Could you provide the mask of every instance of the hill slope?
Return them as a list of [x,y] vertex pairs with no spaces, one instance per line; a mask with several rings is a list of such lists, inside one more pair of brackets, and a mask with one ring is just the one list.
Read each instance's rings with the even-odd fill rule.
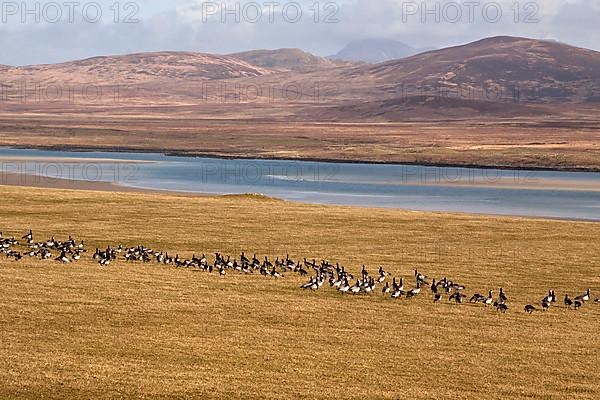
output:
[[[336,64],[328,60],[295,49],[261,50],[226,56],[176,52],[148,53],[96,58],[53,65],[0,68],[0,79],[4,82],[26,81],[44,84],[53,82],[114,83],[121,82],[137,84],[140,90],[127,98],[139,106],[158,104],[169,107],[202,105],[207,116],[229,116],[249,118],[290,118],[333,121],[365,120],[376,121],[402,121],[407,119],[472,118],[476,113],[503,118],[527,115],[547,115],[565,110],[567,104],[579,104],[592,109],[600,100],[600,53],[555,42],[501,36],[374,65]],[[299,86],[301,95],[293,96],[280,90],[289,81]],[[218,81],[218,88],[210,91],[203,87],[206,80]],[[263,87],[258,96],[245,88]],[[278,83],[274,93],[268,88],[274,81]],[[21,104],[11,103],[10,107],[17,109]],[[43,107],[38,102],[28,108]],[[107,105],[111,100],[110,96],[105,96]],[[227,90],[216,90],[225,86]]]
[[379,82],[385,92],[410,86],[423,88],[427,91],[436,86],[446,88],[456,88],[473,92],[475,97],[492,97],[494,89],[500,89],[507,95],[519,90],[522,95],[527,94],[531,102],[547,103],[560,102],[582,102],[593,101],[600,93],[600,52],[575,47],[559,43],[503,36],[485,39],[470,44],[433,51],[400,60],[391,61],[374,66],[369,66],[354,70],[351,74],[360,79],[368,77]]
[[55,82],[65,83],[70,82],[117,82],[140,83],[159,80],[167,82],[172,81],[204,80],[225,79],[258,76],[273,73],[269,69],[256,66],[236,58],[224,56],[187,52],[158,52],[154,53],[141,53],[125,55],[97,57],[51,65],[37,65],[18,67],[9,67],[1,71],[0,78],[6,81],[31,80],[42,83]]

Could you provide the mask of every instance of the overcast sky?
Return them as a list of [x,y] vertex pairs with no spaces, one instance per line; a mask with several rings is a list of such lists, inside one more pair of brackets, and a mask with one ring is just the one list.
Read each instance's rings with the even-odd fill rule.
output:
[[215,2],[202,0],[138,1],[119,0],[72,1],[68,0],[44,1],[25,1],[26,7],[22,7],[22,0],[13,2],[2,0],[0,20],[0,64],[17,65],[58,62],[100,55],[166,50],[183,50],[225,54],[250,49],[296,47],[321,55],[332,55],[352,40],[371,38],[396,39],[414,47],[443,47],[497,35],[511,35],[556,40],[600,51],[600,0],[524,0],[519,3],[515,0],[455,0],[427,1],[426,11],[421,5],[423,0],[413,2],[401,0],[343,0],[249,1],[219,0]]

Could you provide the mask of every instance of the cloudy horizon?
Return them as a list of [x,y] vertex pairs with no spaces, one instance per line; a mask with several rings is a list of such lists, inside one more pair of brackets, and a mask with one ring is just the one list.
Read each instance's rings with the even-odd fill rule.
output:
[[421,1],[379,0],[375,7],[372,0],[345,0],[317,2],[313,0],[281,1],[233,1],[175,0],[168,4],[147,0],[134,2],[109,0],[97,0],[93,2],[27,1],[24,8],[21,2],[1,2],[0,42],[2,46],[0,64],[21,65],[62,62],[96,56],[154,51],[190,51],[223,54],[254,49],[299,48],[321,56],[333,55],[352,41],[364,39],[393,39],[416,48],[439,48],[466,43],[492,36],[506,35],[558,41],[600,51],[600,30],[597,26],[600,16],[600,0],[546,0],[539,2],[507,0],[485,1]]

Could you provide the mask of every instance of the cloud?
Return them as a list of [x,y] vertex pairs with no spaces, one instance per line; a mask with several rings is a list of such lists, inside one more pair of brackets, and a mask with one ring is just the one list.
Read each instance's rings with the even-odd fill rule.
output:
[[[384,0],[339,0],[332,2],[325,0],[314,7],[316,0],[281,1],[279,6],[271,7],[268,0],[243,1],[223,0],[212,2],[197,0],[177,0],[166,2],[145,0],[137,1],[137,9],[125,8],[126,1],[119,3],[118,21],[115,21],[114,0],[96,0],[102,9],[102,18],[96,23],[88,23],[81,12],[87,3],[81,2],[73,22],[63,19],[56,23],[48,23],[42,14],[38,24],[32,15],[26,16],[26,23],[22,23],[20,15],[1,15],[8,20],[0,25],[1,64],[17,65],[56,62],[99,55],[162,50],[184,50],[217,53],[221,54],[256,48],[298,47],[322,55],[332,54],[352,40],[368,38],[385,38],[399,40],[416,47],[441,47],[467,42],[494,35],[512,35],[556,40],[600,50],[600,0],[523,0],[515,10],[516,0],[479,1],[470,16],[466,0],[416,1]],[[125,23],[123,19],[134,11],[139,23]],[[237,3],[239,12],[239,22],[235,21],[236,15],[223,13],[223,9],[234,10]],[[498,21],[492,21],[496,7],[503,13]],[[260,5],[261,19],[255,22],[256,5]],[[295,21],[296,3],[302,11],[301,17]],[[455,22],[448,20],[455,17],[457,8],[462,13]],[[40,2],[40,13],[49,1]],[[30,10],[36,7],[28,5]]]

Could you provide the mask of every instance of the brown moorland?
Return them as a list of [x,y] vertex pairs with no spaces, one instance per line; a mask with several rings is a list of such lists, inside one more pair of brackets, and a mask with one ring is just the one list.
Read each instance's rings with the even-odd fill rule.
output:
[[39,113],[24,115],[0,114],[0,145],[32,147],[51,149],[145,151],[194,156],[202,155],[206,156],[384,162],[472,166],[538,168],[600,171],[600,122],[596,119],[556,118],[543,121],[536,119],[526,119],[389,123],[352,123],[287,121],[235,118],[216,119],[208,115],[198,116],[189,108],[137,114],[134,108],[123,114],[88,113]]
[[[376,65],[335,65],[295,50],[286,49],[240,55],[257,63],[302,71],[283,71],[257,66],[232,56],[169,52],[102,57],[53,65],[0,68],[0,79],[3,83],[0,105],[0,144],[59,148],[163,151],[192,155],[321,159],[356,161],[598,170],[600,161],[598,107],[600,53],[559,43],[511,37],[494,37],[465,45],[433,51]],[[501,96],[489,98],[497,89]]]
[[600,224],[293,204],[254,196],[202,197],[1,187],[0,225],[5,236],[21,235],[33,227],[35,239],[77,237],[85,240],[88,247],[142,244],[185,256],[218,251],[234,255],[242,251],[259,255],[327,258],[356,272],[364,262],[373,273],[381,263],[397,277],[404,276],[410,284],[414,266],[433,277],[447,276],[466,285],[468,294],[504,287],[509,297],[509,310],[505,315],[479,305],[433,304],[428,290],[411,301],[383,298],[379,291],[371,296],[342,295],[325,286],[315,293],[298,288],[306,279],[290,275],[278,280],[255,275],[228,273],[225,277],[159,265],[118,262],[105,269],[88,259],[69,265],[25,259],[17,263],[0,257],[0,383],[0,397],[8,399],[59,398],[224,398],[271,399],[382,398],[597,399],[600,395],[600,371],[597,350],[600,304],[587,304],[576,312],[560,305],[529,315],[522,310],[525,304],[539,302],[549,288],[575,296],[590,287],[597,296],[599,289]]

